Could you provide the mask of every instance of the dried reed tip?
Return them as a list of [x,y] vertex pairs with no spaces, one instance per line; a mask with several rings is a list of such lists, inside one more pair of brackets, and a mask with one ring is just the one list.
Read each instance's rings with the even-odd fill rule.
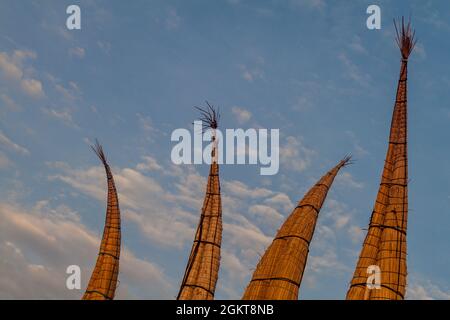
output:
[[202,121],[202,125],[204,130],[212,129],[216,129],[218,128],[218,124],[220,117],[219,109],[217,109],[206,101],[207,106],[206,107],[202,107],[194,106],[197,110],[199,110],[201,115],[199,119],[200,120]]
[[339,165],[342,167],[343,167],[354,164],[355,161],[352,159],[352,155],[350,154],[348,154],[341,160]]
[[102,147],[97,139],[96,138],[94,146],[92,144],[91,147],[92,149],[102,162],[106,167],[107,163],[107,160]]
[[413,50],[417,42],[415,34],[415,30],[412,29],[411,24],[411,18],[405,26],[404,16],[401,20],[401,25],[397,26],[396,20],[394,18],[394,25],[396,32],[396,40],[397,44],[400,49],[403,59],[407,59]]

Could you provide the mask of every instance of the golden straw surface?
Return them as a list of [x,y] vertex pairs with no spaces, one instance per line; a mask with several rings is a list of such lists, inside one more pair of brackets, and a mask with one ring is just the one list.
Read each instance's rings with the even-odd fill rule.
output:
[[319,213],[324,201],[338,171],[349,162],[350,157],[347,157],[320,179],[305,196],[280,228],[272,243],[268,248],[258,264],[250,282],[243,296],[243,300],[294,300],[298,299],[298,293],[307,260],[309,249],[309,245],[312,238]]
[[[368,230],[347,295],[347,299],[356,300],[404,300],[406,288],[407,267],[406,263],[407,253],[406,235],[407,231],[408,199],[407,126],[407,70],[408,58],[415,44],[414,35],[409,23],[405,26],[403,19],[400,33],[397,29],[398,42],[402,56],[402,60],[396,98],[391,125],[389,144],[379,190],[377,195]],[[368,267],[372,265],[379,266],[381,273],[381,289],[371,289],[367,288]]]
[[204,200],[200,221],[196,232],[194,241],[178,297],[179,300],[213,300],[219,270],[220,258],[220,252],[222,233],[222,209],[220,192],[219,169],[218,164],[214,162],[210,167],[206,193]]
[[117,192],[112,174],[101,146],[97,143],[93,149],[99,157],[104,165],[106,173],[108,189],[106,217],[105,225],[98,258],[86,291],[82,299],[85,300],[112,300],[115,295],[119,270],[119,263],[121,240],[121,230],[119,202]]

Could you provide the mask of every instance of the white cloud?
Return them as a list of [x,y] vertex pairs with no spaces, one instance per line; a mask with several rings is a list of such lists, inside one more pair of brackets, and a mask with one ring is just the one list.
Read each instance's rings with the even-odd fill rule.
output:
[[145,156],[141,158],[143,158],[144,162],[137,164],[136,169],[140,171],[158,171],[163,169],[158,163],[156,159],[150,156]]
[[23,72],[20,66],[18,61],[11,57],[5,52],[0,52],[0,68],[5,75],[6,77],[11,78],[18,81],[22,78],[23,74]]
[[[255,226],[249,225],[246,226],[234,224],[224,223],[224,233],[227,237],[228,242],[227,243],[228,249],[232,246],[237,246],[238,251],[243,251],[247,250],[253,252],[245,258],[257,258],[259,254],[263,254],[268,245],[270,244],[273,239],[269,236],[264,235],[264,234],[260,229]],[[250,266],[255,268],[256,263]]]
[[[249,270],[248,268],[235,253],[233,253],[225,249],[221,250],[221,262],[219,274],[219,279],[217,285],[216,292],[221,292],[225,293],[229,297],[233,297],[237,299],[241,297],[243,292],[243,286],[247,283],[247,279],[249,276]],[[240,285],[236,286],[237,282]]]
[[45,96],[42,84],[40,81],[32,77],[32,73],[25,70],[32,70],[32,68],[25,68],[25,61],[32,59],[36,59],[36,55],[34,52],[30,51],[15,50],[11,55],[6,52],[0,52],[0,68],[5,78],[10,80],[14,83],[19,86],[23,92],[31,97],[36,98],[40,98]]
[[14,61],[19,62],[21,62],[26,59],[36,59],[37,57],[36,53],[32,51],[26,50],[15,50],[12,57]]
[[349,45],[350,48],[354,51],[358,53],[364,54],[368,52],[362,44],[361,39],[359,36],[354,36],[352,40]]
[[429,294],[429,293],[426,288],[420,285],[409,285],[407,289],[407,299],[410,300],[433,300],[433,299]]
[[69,54],[71,57],[75,57],[81,59],[85,57],[85,49],[80,47],[69,48]]
[[43,97],[44,95],[42,84],[39,80],[33,79],[22,79],[20,85],[24,92],[33,97]]
[[8,148],[14,151],[23,155],[29,155],[30,153],[27,149],[15,143],[11,140],[3,133],[0,130],[0,144],[2,144]]
[[353,243],[357,244],[361,244],[365,233],[364,232],[361,227],[352,224],[354,212],[348,208],[348,206],[344,203],[329,197],[328,197],[325,203],[325,206],[322,210],[321,214],[323,217],[322,223],[334,234],[334,237],[337,237],[337,232],[342,229],[347,231],[340,234],[345,234]]
[[223,181],[222,184],[225,191],[231,195],[240,198],[260,198],[269,196],[273,194],[272,191],[265,188],[250,188],[242,182],[235,180],[230,181]]
[[362,244],[365,234],[364,230],[361,227],[353,225],[349,227],[347,231],[352,243],[357,244]]
[[348,188],[360,189],[364,188],[364,183],[356,181],[352,174],[346,171],[345,172],[341,172],[336,178],[336,183],[343,186],[350,187]]
[[280,208],[283,212],[288,213],[292,212],[293,209],[294,211],[294,204],[290,199],[288,195],[284,193],[278,193],[273,196],[264,200],[264,203]]
[[111,50],[111,43],[110,43],[106,41],[98,41],[97,44],[98,46],[104,53],[109,54]]
[[271,207],[264,205],[254,205],[249,208],[249,210],[250,214],[254,215],[256,219],[264,224],[274,225],[274,226],[278,227],[282,221],[283,219],[283,215],[281,214],[276,210]]
[[160,135],[164,133],[160,131],[160,130],[156,128],[151,117],[138,113],[136,115],[138,119],[138,124],[142,131],[144,132],[146,140],[152,142]]
[[432,281],[425,279],[421,276],[413,275],[410,278],[410,282],[407,287],[406,294],[406,299],[411,300],[450,300],[450,288],[444,289]]
[[[83,293],[96,260],[100,241],[100,230],[95,232],[87,228],[76,219],[76,213],[67,214],[67,208],[49,208],[44,201],[33,208],[24,208],[16,204],[10,204],[0,203],[0,217],[2,221],[0,228],[0,253],[2,257],[0,261],[0,298],[7,299],[79,299]],[[138,258],[126,248],[122,248],[120,272],[119,276],[120,284],[117,290],[117,298],[132,298],[131,292],[135,291],[134,287],[139,287],[141,296],[147,298],[169,298],[169,293],[173,288],[161,268],[150,262]],[[82,290],[72,290],[66,289],[66,267],[73,264],[80,265],[82,272]],[[141,285],[146,282],[146,286]]]
[[68,87],[66,87],[60,83],[56,80],[54,80],[54,86],[56,91],[60,93],[67,102],[72,102],[81,97],[81,91],[76,82],[71,81],[68,83]]
[[344,265],[338,258],[337,253],[333,250],[326,250],[322,255],[318,255],[310,254],[310,257],[308,259],[308,267],[316,276],[321,273],[332,273],[330,272],[337,273],[348,272],[349,268]]
[[317,279],[324,275],[328,277],[339,279],[344,274],[351,274],[351,268],[347,266],[340,255],[337,245],[337,235],[333,226],[328,226],[326,219],[319,218],[320,223],[316,227],[315,235],[311,243],[307,266],[305,272],[304,280],[308,285],[313,287],[317,283]]
[[345,53],[341,53],[338,57],[339,59],[342,63],[345,68],[345,76],[350,79],[358,83],[363,86],[368,86],[371,79],[370,75],[361,71],[359,67],[354,63],[351,60]]
[[231,110],[232,110],[232,113],[235,117],[239,124],[243,124],[249,121],[250,120],[252,116],[251,112],[243,108],[235,106],[233,106]]
[[250,68],[245,65],[239,65],[240,71],[241,69],[241,74],[242,78],[249,82],[252,82],[259,79],[264,79],[264,73],[262,69],[260,67],[256,66],[252,68]]
[[6,52],[0,52],[0,71],[1,69],[7,78],[13,79],[18,81],[21,80],[24,74],[23,68],[23,64],[24,60],[29,59],[36,59],[36,55],[34,52],[30,51],[15,50],[11,55]]
[[285,143],[280,146],[280,166],[285,166],[289,169],[296,171],[301,172],[308,168],[312,161],[312,159],[316,153],[315,151],[304,146],[303,140],[292,136],[288,136]]
[[310,256],[306,270],[304,281],[310,287],[314,287],[319,283],[318,279],[323,276],[336,279],[337,282],[346,274],[350,275],[353,271],[353,265],[349,265],[347,257],[350,252],[342,248],[342,243],[349,239],[359,247],[361,244],[364,232],[352,224],[354,214],[353,211],[349,210],[347,205],[328,196],[322,209],[319,216],[314,237],[310,247]]
[[414,50],[414,51],[421,59],[425,59],[427,56],[425,48],[423,44],[424,43],[418,42],[415,47]]
[[49,81],[52,85],[55,91],[60,95],[61,103],[65,105],[74,107],[76,106],[75,101],[79,105],[82,100],[82,91],[79,86],[75,81],[69,81],[65,83],[60,79],[51,74],[47,73],[46,76]]

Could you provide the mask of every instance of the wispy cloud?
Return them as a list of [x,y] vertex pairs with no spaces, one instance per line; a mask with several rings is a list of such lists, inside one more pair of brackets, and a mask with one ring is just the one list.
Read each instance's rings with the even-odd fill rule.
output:
[[21,87],[25,93],[26,93],[30,96],[35,97],[40,97],[44,96],[42,83],[38,80],[34,79],[23,79],[21,82]]
[[313,104],[311,100],[305,96],[300,96],[299,98],[298,96],[292,107],[293,110],[302,112],[305,111],[311,110]]
[[6,107],[8,110],[13,111],[20,111],[21,109],[21,108],[12,98],[5,94],[0,94],[0,98],[2,102]]
[[[15,204],[0,203],[0,215],[2,222],[0,226],[0,251],[2,258],[0,262],[0,297],[4,299],[79,299],[83,293],[91,274],[97,255],[100,242],[101,230],[93,231],[81,223],[77,213],[64,206],[54,208],[49,206],[48,201],[41,201],[31,208],[25,208]],[[173,291],[171,284],[161,268],[153,263],[136,257],[129,249],[123,248],[121,256],[121,268],[119,276],[121,282],[117,290],[117,298],[133,298],[131,289],[137,287],[141,292],[142,297],[153,298],[170,297],[169,292]],[[82,290],[68,290],[65,285],[67,276],[66,267],[74,264],[81,267]],[[100,222],[102,219],[103,212],[98,214]],[[142,283],[149,284],[142,287]]]
[[237,197],[244,198],[260,198],[269,196],[273,194],[273,191],[265,188],[248,188],[248,186],[242,182],[235,180],[228,181],[224,180],[222,184],[226,191],[232,195]]
[[272,196],[271,197],[264,200],[264,203],[268,204],[273,207],[278,208],[283,211],[285,215],[291,212],[294,208],[294,204],[290,199],[288,195],[284,193],[277,193]]
[[[181,247],[190,237],[193,230],[192,223],[195,219],[188,213],[180,207],[172,208],[169,200],[175,198],[179,195],[164,195],[163,188],[156,180],[143,174],[142,172],[131,168],[114,169],[115,179],[119,193],[120,203],[125,218],[139,226],[144,235],[163,245]],[[61,168],[63,171],[58,174],[50,176],[52,180],[56,179],[65,183],[89,196],[101,201],[105,200],[105,192],[103,184],[104,176],[103,168],[99,167],[92,167],[86,170],[80,169],[73,169],[66,165],[63,166],[59,165],[55,168]],[[171,215],[167,214],[172,211]],[[55,167],[55,163],[51,165]]]
[[239,68],[241,71],[241,77],[247,81],[250,82],[255,82],[253,81],[264,79],[264,73],[263,69],[259,66],[257,65],[253,67],[249,67],[246,65],[241,64],[240,66],[239,64]]
[[352,174],[348,172],[341,172],[336,178],[336,183],[341,185],[347,187],[355,189],[361,189],[364,187],[364,183],[356,181]]
[[424,277],[413,274],[409,283],[407,288],[406,299],[413,300],[450,300],[450,288],[444,289],[438,284],[430,280],[425,279]]
[[316,151],[305,146],[302,138],[298,138],[293,136],[288,136],[285,141],[280,147],[280,166],[286,166],[288,169],[296,171],[301,172],[307,169],[311,163],[313,158],[316,154]]
[[158,171],[163,170],[163,168],[154,157],[148,156],[144,156],[143,158],[142,156],[143,162],[137,164],[136,169],[140,171]]
[[111,50],[112,46],[110,42],[106,41],[97,41],[97,45],[104,53],[109,54],[111,53]]
[[145,135],[145,140],[153,142],[159,136],[164,133],[162,133],[157,127],[150,116],[144,115],[140,113],[136,114],[138,120],[138,124],[140,128],[144,133]]
[[59,98],[62,103],[73,106],[75,101],[82,102],[82,91],[79,86],[76,82],[71,80],[66,83],[60,79],[48,73],[47,72],[46,76],[49,82],[55,91],[55,92],[59,94]]
[[31,153],[26,148],[19,145],[15,143],[2,132],[0,130],[0,144],[1,144],[7,147],[7,148],[16,152],[23,155],[28,155]]
[[305,7],[313,9],[317,9],[321,10],[325,8],[326,6],[325,1],[323,0],[290,0],[291,4],[295,5],[296,6]]
[[36,54],[31,51],[15,50],[11,55],[6,52],[0,52],[0,68],[5,78],[10,80],[22,90],[26,94],[31,97],[36,98],[40,98],[46,96],[43,89],[42,82],[32,77],[31,73],[26,71],[24,65],[29,60],[36,59]]
[[247,122],[251,119],[252,115],[252,113],[246,109],[241,107],[233,106],[231,110],[233,115],[234,115],[239,124],[243,124]]
[[349,48],[355,52],[358,53],[362,54],[366,54],[367,53],[367,49],[363,46],[361,39],[359,36],[354,36],[352,40],[349,44]]
[[349,58],[347,54],[343,53],[342,53],[338,56],[340,61],[341,61],[345,68],[345,76],[350,79],[351,79],[356,82],[362,86],[368,86],[370,82],[371,78],[369,74],[362,72],[358,66]]
[[73,57],[80,59],[83,59],[85,57],[86,51],[84,48],[79,47],[69,48],[69,54],[72,58]]
[[257,204],[250,207],[249,210],[250,214],[255,215],[253,216],[257,219],[255,220],[258,221],[262,224],[277,225],[282,221],[283,217],[283,215],[278,212],[278,211],[271,207],[270,206]]
[[426,59],[427,56],[425,48],[423,44],[424,43],[418,42],[415,47],[414,50],[414,51],[420,59]]
[[361,244],[364,238],[365,232],[362,227],[356,226],[357,225],[353,225],[349,227],[347,231],[352,243],[357,244]]
[[43,108],[41,109],[42,113],[50,117],[59,121],[68,126],[75,128],[79,128],[79,127],[73,120],[72,112],[73,111],[68,108],[60,109],[53,108],[47,107],[49,108]]

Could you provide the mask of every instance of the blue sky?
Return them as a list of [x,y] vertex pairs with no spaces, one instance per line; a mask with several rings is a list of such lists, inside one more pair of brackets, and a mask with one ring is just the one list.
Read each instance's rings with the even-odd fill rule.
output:
[[[333,1],[311,0],[261,1],[22,1],[0,0],[0,298],[80,298],[93,268],[103,227],[106,193],[104,172],[89,145],[96,137],[102,142],[115,175],[123,214],[123,250],[118,298],[172,299],[176,296],[199,217],[208,165],[172,165],[170,133],[177,128],[189,128],[198,115],[192,107],[208,101],[222,109],[221,128],[280,128],[280,172],[274,176],[259,176],[259,166],[221,166],[224,230],[222,263],[216,298],[239,299],[259,258],[284,219],[315,181],[348,153],[352,153],[357,163],[343,170],[335,182],[320,215],[300,293],[300,299],[344,299],[372,210],[385,155],[391,117],[401,58],[394,40],[393,18],[411,15],[419,40],[409,66],[409,197],[408,264],[409,298],[449,299],[450,170],[447,161],[450,155],[445,143],[450,135],[450,66],[447,62],[450,51],[450,4],[446,1]],[[69,291],[65,288],[66,266],[73,264],[82,266],[82,290]],[[65,28],[67,5],[80,4],[83,29],[70,31]],[[366,9],[371,3],[381,6],[382,30],[366,29]]]

